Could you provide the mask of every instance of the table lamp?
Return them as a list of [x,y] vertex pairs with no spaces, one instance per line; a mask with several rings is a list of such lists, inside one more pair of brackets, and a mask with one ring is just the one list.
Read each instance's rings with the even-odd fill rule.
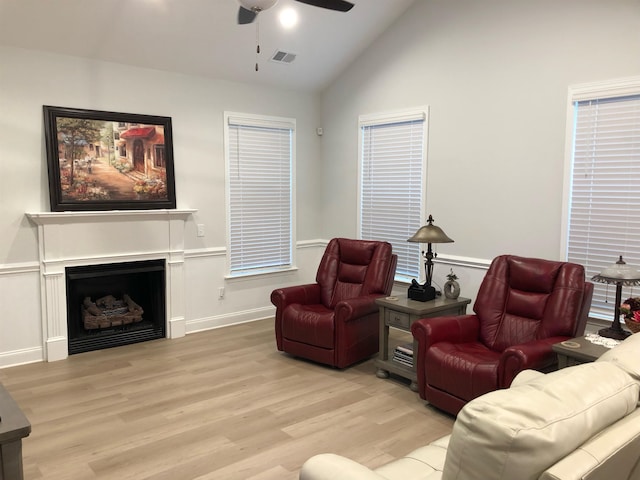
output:
[[432,252],[432,243],[452,243],[454,241],[446,235],[440,227],[433,225],[434,218],[430,214],[426,225],[420,227],[414,235],[406,241],[427,244],[427,251],[421,252],[425,259],[425,282],[422,286],[414,279],[408,291],[408,298],[420,301],[427,301],[435,299],[436,295],[436,289],[432,286],[433,258],[437,255]]
[[601,329],[597,332],[601,336],[618,340],[623,340],[632,333],[622,330],[620,322],[620,306],[622,299],[622,286],[631,286],[640,285],[640,272],[625,263],[621,255],[616,263],[606,268],[599,274],[593,276],[591,280],[597,282],[616,285],[616,297],[614,311],[614,318],[611,327]]

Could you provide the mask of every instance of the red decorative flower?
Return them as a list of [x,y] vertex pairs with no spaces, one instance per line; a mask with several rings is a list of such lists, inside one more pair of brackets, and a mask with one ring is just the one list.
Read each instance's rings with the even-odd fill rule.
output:
[[626,300],[620,305],[620,312],[624,317],[627,320],[638,322],[640,322],[640,297],[631,297]]

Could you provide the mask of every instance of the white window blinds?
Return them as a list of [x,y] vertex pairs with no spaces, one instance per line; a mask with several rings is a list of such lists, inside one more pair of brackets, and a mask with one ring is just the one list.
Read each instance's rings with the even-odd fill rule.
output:
[[360,226],[360,236],[364,239],[389,241],[392,245],[394,253],[398,255],[396,278],[406,281],[421,277],[420,258],[420,244],[406,242],[422,224],[424,217],[423,210],[425,186],[426,145],[426,129],[427,113],[426,109],[416,111],[360,117]]
[[278,270],[292,266],[292,174],[295,128],[295,120],[227,114],[227,145],[229,268],[231,275],[244,275]]
[[[588,279],[616,261],[621,254],[627,263],[640,268],[640,94],[611,98],[593,98],[574,102],[574,129],[572,163],[572,176],[570,200],[567,253],[568,260],[585,266]],[[611,319],[615,297],[615,287],[596,283],[592,305],[592,313],[606,319]],[[623,300],[630,295],[630,291],[623,291]]]

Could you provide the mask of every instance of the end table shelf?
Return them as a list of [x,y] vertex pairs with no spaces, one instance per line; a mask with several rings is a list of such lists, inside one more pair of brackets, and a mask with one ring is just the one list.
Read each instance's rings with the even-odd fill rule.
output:
[[[465,315],[467,306],[472,301],[467,298],[448,299],[443,297],[438,297],[432,301],[422,302],[409,299],[405,296],[396,297],[381,297],[375,300],[379,307],[380,317],[380,341],[378,357],[375,361],[377,369],[376,375],[380,378],[388,378],[390,372],[411,381],[410,389],[417,392],[417,376],[415,366],[409,367],[392,360],[393,354],[389,345],[389,328],[392,327],[403,331],[410,332],[411,324],[419,319],[443,316]],[[417,352],[417,343],[413,340],[413,353]]]

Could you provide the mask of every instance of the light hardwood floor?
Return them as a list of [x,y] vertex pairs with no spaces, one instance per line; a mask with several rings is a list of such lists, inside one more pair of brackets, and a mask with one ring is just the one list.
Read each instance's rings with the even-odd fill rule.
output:
[[386,463],[451,431],[453,419],[429,407],[400,380],[376,378],[372,359],[342,371],[296,359],[276,350],[272,319],[187,335],[181,339],[155,341],[74,355],[63,361],[16,366],[0,370],[0,379],[31,421],[33,433],[23,441],[25,480],[148,479],[160,480],[297,479],[300,466],[309,456],[324,452],[339,453],[372,467]]

